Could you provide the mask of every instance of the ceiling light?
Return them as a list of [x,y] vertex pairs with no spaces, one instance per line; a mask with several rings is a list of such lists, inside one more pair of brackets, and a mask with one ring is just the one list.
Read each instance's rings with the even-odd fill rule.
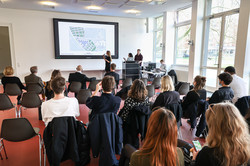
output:
[[124,12],[131,14],[139,14],[141,11],[133,9],[129,10],[127,10]]
[[90,5],[92,6],[89,6],[85,7],[89,10],[101,10],[102,8],[98,6]]
[[57,3],[52,1],[41,1],[40,4],[47,6],[57,6]]

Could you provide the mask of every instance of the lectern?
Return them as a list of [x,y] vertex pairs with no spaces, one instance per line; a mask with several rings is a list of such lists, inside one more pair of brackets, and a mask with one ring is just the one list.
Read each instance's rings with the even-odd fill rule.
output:
[[129,77],[133,79],[131,80],[139,79],[140,73],[140,65],[138,63],[134,62],[124,62],[123,65],[122,71],[123,79],[125,79]]

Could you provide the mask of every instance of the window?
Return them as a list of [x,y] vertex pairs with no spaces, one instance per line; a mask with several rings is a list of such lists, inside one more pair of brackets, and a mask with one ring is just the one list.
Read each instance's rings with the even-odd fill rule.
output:
[[191,27],[191,21],[192,9],[193,8],[190,7],[177,11],[177,19],[175,26],[176,30],[175,45],[175,65],[188,65],[189,63],[189,50],[190,46],[188,44],[189,39],[190,41]]
[[163,32],[163,16],[161,16],[156,18],[155,17],[155,22],[154,39],[154,60],[155,62],[159,62],[162,58],[162,51],[163,47],[162,49]]
[[202,64],[202,74],[207,77],[207,81],[206,85],[208,90],[214,90],[218,88],[218,79],[216,76],[220,74],[224,69],[225,67],[234,65],[235,57],[236,45],[237,33],[238,29],[239,9],[236,8],[240,6],[240,0],[207,0],[207,16],[205,17],[205,21],[206,25],[204,45],[204,52]]

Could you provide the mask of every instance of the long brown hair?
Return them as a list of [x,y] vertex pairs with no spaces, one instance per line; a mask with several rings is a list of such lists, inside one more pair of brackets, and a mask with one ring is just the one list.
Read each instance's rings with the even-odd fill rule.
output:
[[128,97],[132,98],[138,101],[143,101],[145,100],[148,93],[148,92],[144,83],[142,80],[136,79],[137,80],[133,81],[133,83],[129,91],[128,92]]
[[198,75],[198,77],[197,75],[194,79],[194,82],[196,82],[196,85],[194,87],[194,91],[196,92],[204,88],[204,87],[206,83],[206,77],[203,77]]
[[248,126],[244,119],[237,108],[233,104],[229,103],[218,103],[220,104],[210,105],[208,110],[206,112],[206,118],[209,130],[207,140],[208,146],[215,149],[215,156],[221,161],[221,165],[226,166],[235,166],[240,165],[245,163],[249,160],[250,156],[250,137],[249,133]]
[[61,77],[61,73],[60,70],[53,70],[53,72],[52,72],[50,81],[48,83],[48,90],[52,91],[50,90],[52,90],[51,85],[52,80],[57,77]]
[[139,156],[150,155],[151,165],[158,166],[175,166],[177,165],[176,161],[178,161],[177,158],[177,126],[176,119],[173,113],[170,111],[164,108],[160,108],[152,113],[148,123],[148,127],[145,139],[145,141],[142,147],[139,151]]
[[112,58],[111,53],[108,49],[108,51],[106,51],[107,56],[111,57],[110,58],[110,64],[112,62]]

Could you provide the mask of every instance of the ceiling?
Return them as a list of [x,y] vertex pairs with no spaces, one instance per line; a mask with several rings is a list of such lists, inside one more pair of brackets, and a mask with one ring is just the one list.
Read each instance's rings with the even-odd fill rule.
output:
[[[173,11],[177,9],[191,4],[192,0],[49,0],[57,3],[57,5],[53,7],[49,6],[42,5],[40,4],[41,0],[0,0],[0,8],[26,9],[30,10],[51,11],[59,12],[76,13],[86,14],[101,15],[113,16],[126,17],[143,18],[152,17],[160,15],[165,11]],[[85,7],[90,6],[91,5],[102,6],[102,9],[98,11],[96,10],[90,10]],[[126,10],[130,10],[132,9],[142,11],[138,14],[130,14],[125,12]]]

